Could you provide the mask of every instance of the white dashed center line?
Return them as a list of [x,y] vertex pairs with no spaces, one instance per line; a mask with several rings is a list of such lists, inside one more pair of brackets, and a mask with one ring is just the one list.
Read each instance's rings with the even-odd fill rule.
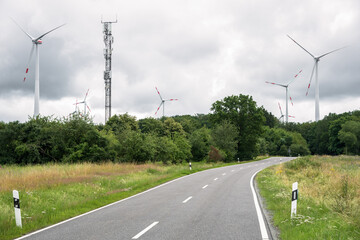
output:
[[207,185],[206,185],[201,188],[204,189],[209,186]]
[[224,175],[226,175],[226,173],[221,174]]
[[159,223],[160,222],[155,222],[153,223],[147,227],[139,233],[132,238],[133,239],[137,239],[142,236],[142,235],[148,231],[153,227]]
[[218,178],[215,178],[214,181],[218,180]]
[[190,197],[189,197],[182,202],[185,203],[189,201],[192,197],[191,195]]

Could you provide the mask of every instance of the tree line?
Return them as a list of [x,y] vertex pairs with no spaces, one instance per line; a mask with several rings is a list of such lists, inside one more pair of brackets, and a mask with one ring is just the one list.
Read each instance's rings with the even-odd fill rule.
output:
[[31,118],[23,124],[17,121],[8,123],[0,122],[0,164],[41,164],[51,162],[71,163],[80,162],[101,162],[105,161],[142,163],[147,161],[177,164],[186,161],[221,161],[228,162],[236,160],[248,160],[260,155],[283,155],[334,154],[359,154],[360,126],[360,112],[356,111],[339,115],[331,114],[319,122],[282,124],[278,119],[262,107],[258,107],[255,101],[249,96],[240,94],[226,97],[212,104],[209,114],[186,115],[170,117],[137,119],[129,114],[115,115],[110,118],[106,124],[94,124],[89,116],[81,116],[76,114],[60,119],[42,116]]

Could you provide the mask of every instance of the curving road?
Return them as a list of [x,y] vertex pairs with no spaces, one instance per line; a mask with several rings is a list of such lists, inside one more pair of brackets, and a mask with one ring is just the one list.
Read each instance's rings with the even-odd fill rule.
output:
[[294,158],[274,158],[260,161],[208,170],[183,177],[164,184],[134,196],[57,224],[17,239],[63,239],[139,239],[143,240],[150,239],[162,240],[169,239],[182,239],[186,240],[205,239],[268,239],[267,229],[260,225],[262,216],[257,213],[255,201],[250,183],[253,176],[256,172],[269,166],[294,159]]

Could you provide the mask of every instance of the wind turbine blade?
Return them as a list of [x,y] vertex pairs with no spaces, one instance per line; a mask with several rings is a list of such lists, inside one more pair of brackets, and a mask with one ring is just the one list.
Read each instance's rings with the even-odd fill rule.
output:
[[167,101],[178,101],[178,99],[170,99]]
[[289,94],[289,98],[292,105],[293,107],[293,102],[291,96]]
[[295,116],[288,115],[288,117],[295,118]]
[[89,92],[89,88],[87,91],[84,99],[83,102],[85,102]]
[[266,81],[266,83],[274,85],[282,86],[283,87],[287,87],[284,85],[280,84]]
[[301,45],[288,35],[286,35],[300,47],[310,55],[314,58],[316,57],[303,47]]
[[25,74],[23,82],[24,81],[25,83],[26,78],[29,68],[30,63],[34,50],[34,44],[32,44],[32,47],[30,52],[29,59],[27,65]]
[[91,111],[88,105],[86,105],[88,110],[89,110],[90,113]]
[[279,101],[278,104],[280,111],[282,118],[283,116],[283,114]]
[[55,30],[67,24],[63,24],[59,26],[43,34],[35,39],[35,41],[37,41],[46,35]]
[[15,24],[28,36],[31,40],[34,40],[34,38],[23,29],[14,19],[10,17]]
[[295,80],[302,71],[301,69],[294,77],[287,85],[288,86]]
[[346,48],[348,46],[344,46],[344,47],[339,48],[324,54],[318,57],[319,58],[321,58],[329,54],[342,49]]
[[309,91],[312,79],[316,64],[318,63],[315,61],[312,71],[309,83],[306,94],[307,97]]
[[161,103],[157,109],[155,113],[155,116],[161,107],[163,103],[162,101]]
[[159,96],[162,101],[163,101],[163,99],[158,89],[156,88],[158,87],[155,87]]

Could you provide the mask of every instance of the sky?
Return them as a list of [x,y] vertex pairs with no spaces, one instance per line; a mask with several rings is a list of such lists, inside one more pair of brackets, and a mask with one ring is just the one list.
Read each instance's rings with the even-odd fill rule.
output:
[[105,96],[103,74],[105,63],[103,52],[104,46],[101,20],[118,22],[112,24],[112,34],[114,38],[112,60],[112,115],[128,113],[140,119],[150,117],[162,117],[162,111],[154,115],[161,101],[154,87],[158,87],[163,99],[176,98],[180,100],[165,103],[165,116],[205,114],[209,113],[212,103],[227,96],[243,94],[251,96],[256,102],[274,115],[280,117],[279,102],[285,114],[285,88],[265,83],[266,81],[287,84],[302,69],[300,74],[288,88],[294,104],[289,104],[289,114],[296,117],[288,120],[292,122],[315,121],[314,78],[307,97],[306,92],[314,62],[313,58],[287,37],[289,35],[314,55],[320,55],[344,46],[348,47],[323,57],[319,63],[320,103],[320,119],[331,113],[341,113],[360,109],[360,0],[286,0],[246,0],[152,0],[114,1],[84,0],[70,1],[20,0],[0,0],[0,121],[8,122],[15,121],[25,122],[34,113],[34,77],[35,57],[31,61],[27,80],[23,82],[24,75],[32,44],[30,40],[10,18],[14,19],[31,35],[36,37],[62,24],[66,25],[46,35],[40,48],[40,115],[59,118],[66,117],[75,110],[74,102],[82,100],[89,88],[87,101],[95,123],[105,123]]

